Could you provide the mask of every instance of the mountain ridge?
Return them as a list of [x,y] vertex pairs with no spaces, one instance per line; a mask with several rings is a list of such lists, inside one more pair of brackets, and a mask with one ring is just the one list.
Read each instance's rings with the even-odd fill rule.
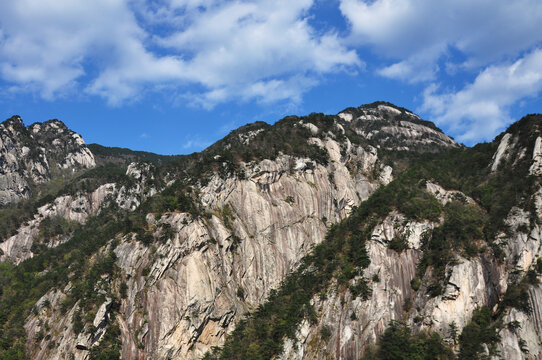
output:
[[[542,254],[538,243],[541,194],[538,178],[541,115],[528,115],[490,143],[465,148],[406,110],[380,102],[331,115],[289,116],[274,124],[247,124],[200,153],[182,156],[164,164],[132,163],[124,170],[115,165],[99,166],[68,179],[62,189],[29,211],[31,215],[18,223],[16,234],[0,242],[0,356],[43,358],[93,359],[107,353],[112,358],[200,358],[219,344],[225,346],[205,356],[213,358],[358,358],[374,351],[368,344],[377,342],[375,357],[386,349],[386,330],[412,334],[414,342],[426,331],[441,337],[432,343],[443,354],[480,354],[481,343],[511,356],[522,354],[520,339],[532,354],[542,354],[536,342],[537,325],[524,319],[524,293],[531,297],[535,314],[541,289],[527,277]],[[478,319],[477,305],[490,307],[488,323],[509,344],[504,348],[490,340],[451,340],[448,322],[454,320],[458,335]],[[525,322],[523,329],[497,328],[497,320],[512,323],[516,318]],[[391,320],[404,321],[406,328],[387,326]]]

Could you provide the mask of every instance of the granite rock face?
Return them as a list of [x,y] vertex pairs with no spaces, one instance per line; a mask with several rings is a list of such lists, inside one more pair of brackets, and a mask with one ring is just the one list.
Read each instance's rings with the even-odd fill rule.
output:
[[[311,326],[307,322],[301,325],[298,339],[286,341],[281,359],[351,359],[359,358],[367,344],[373,344],[392,320],[401,320],[405,314],[404,304],[406,300],[412,296],[411,282],[416,274],[416,265],[421,255],[417,248],[424,230],[431,229],[435,224],[405,221],[405,217],[398,213],[392,213],[381,223],[376,226],[366,248],[371,262],[364,275],[370,280],[372,293],[368,300],[353,297],[350,292],[338,293],[332,285],[325,298],[315,297],[313,303],[319,315],[319,322]],[[396,236],[407,236],[409,245],[405,251],[398,253],[388,248],[387,244]],[[322,339],[321,333],[324,326],[332,332],[328,340]],[[412,228],[422,230],[412,232]]]
[[[99,345],[114,322],[119,326],[122,359],[197,359],[214,346],[221,345],[245,313],[257,308],[310,251],[312,246],[323,241],[328,227],[346,218],[354,208],[396,177],[399,171],[383,156],[388,151],[429,152],[461,147],[432,124],[421,119],[407,110],[382,103],[369,106],[345,109],[325,127],[307,117],[292,120],[292,127],[306,129],[306,143],[317,147],[326,154],[327,161],[281,152],[276,156],[248,162],[238,161],[236,172],[215,172],[203,183],[168,172],[160,173],[149,163],[132,163],[126,170],[130,183],[108,183],[88,193],[82,192],[57,198],[39,209],[32,220],[21,226],[18,233],[0,245],[0,260],[18,263],[34,255],[31,250],[41,221],[48,217],[58,217],[83,224],[111,203],[125,211],[138,212],[148,200],[176,181],[191,182],[191,189],[204,216],[178,211],[145,214],[145,227],[152,235],[150,246],[133,233],[116,235],[96,254],[90,255],[90,262],[113,251],[117,270],[114,276],[103,276],[93,290],[104,297],[89,316],[82,332],[75,332],[73,318],[81,309],[80,302],[60,312],[61,305],[70,294],[70,286],[50,290],[35,304],[35,311],[26,319],[27,349],[33,359],[87,359],[92,348]],[[430,298],[426,291],[431,282],[429,275],[418,280],[417,266],[423,255],[425,236],[442,224],[443,220],[415,221],[395,209],[376,225],[366,246],[372,264],[363,272],[373,291],[368,300],[354,298],[348,289],[340,294],[331,285],[325,296],[316,296],[311,300],[319,316],[316,323],[302,322],[295,339],[286,339],[280,359],[357,359],[376,341],[392,320],[403,321],[415,331],[437,331],[453,348],[452,323],[460,330],[468,324],[474,311],[481,306],[496,307],[509,285],[530,270],[541,256],[542,187],[538,186],[529,208],[513,207],[506,216],[507,231],[497,234],[497,240],[505,255],[501,262],[489,251],[473,257],[457,256],[456,261],[447,265],[442,294]],[[13,117],[2,124],[1,152],[3,171],[0,183],[5,199],[19,199],[30,196],[30,184],[48,181],[54,172],[92,167],[95,163],[80,137],[55,121],[25,127]],[[498,330],[503,342],[498,347],[502,358],[542,358],[542,288],[538,285],[528,285],[531,316],[512,307],[503,314],[504,323],[522,323],[519,329],[504,327]],[[536,177],[541,174],[542,138],[534,135],[533,145],[526,146],[515,133],[507,133],[498,139],[487,162],[488,174],[526,159],[530,161],[527,173]],[[479,206],[473,198],[429,179],[424,185],[428,195],[444,206],[454,201]],[[264,130],[257,128],[234,134],[242,145],[250,145]],[[405,240],[406,248],[399,252],[388,247],[398,237]],[[115,300],[105,297],[109,290],[119,294],[121,287],[126,294]],[[24,136],[38,145],[27,150],[22,144]],[[51,248],[69,240],[69,236],[54,239]],[[321,335],[325,326],[331,334],[324,339]],[[63,151],[49,149],[45,144],[54,144]],[[39,334],[50,334],[48,341]]]
[[31,197],[31,186],[44,183],[48,181],[61,171],[75,172],[79,170],[91,168],[95,166],[94,156],[86,146],[81,136],[67,128],[61,121],[53,120],[42,123],[36,123],[25,127],[20,116],[13,116],[0,124],[0,206],[19,201]]
[[397,107],[388,103],[376,103],[356,108],[348,108],[337,115],[346,122],[352,124],[358,134],[368,139],[376,142],[380,148],[395,151],[418,151],[437,152],[443,148],[459,148],[460,146],[453,139],[446,135],[432,123],[421,119],[420,117],[405,109]]
[[[353,298],[349,291],[342,293],[330,290],[324,300],[320,297],[314,297],[312,301],[318,313],[318,321],[312,325],[305,321],[300,325],[295,339],[286,340],[280,359],[357,359],[363,355],[369,344],[374,344],[392,320],[405,322],[415,331],[427,330],[438,332],[453,348],[457,340],[452,337],[452,327],[456,327],[457,335],[468,324],[474,311],[483,306],[496,307],[510,284],[536,264],[536,260],[542,256],[540,228],[536,224],[528,234],[516,231],[508,235],[504,249],[506,262],[502,263],[491,257],[482,256],[470,259],[458,257],[456,263],[445,269],[448,275],[443,293],[435,297],[429,297],[426,290],[430,282],[428,278],[421,279],[419,291],[413,291],[412,281],[416,276],[416,267],[422,254],[416,247],[424,231],[430,231],[438,223],[418,223],[406,222],[400,214],[392,213],[380,224],[376,226],[367,248],[371,263],[364,275],[371,282],[372,294],[367,301]],[[540,330],[541,323],[542,289],[539,285],[529,285],[528,292],[531,309],[529,314],[514,308],[507,309],[502,318],[503,324],[499,331],[501,340],[496,349],[501,355],[494,359],[538,359],[542,357]],[[387,248],[386,243],[398,234],[410,236],[408,248],[400,253]],[[507,220],[513,229],[527,220],[525,212],[513,208]],[[331,331],[331,336],[324,340],[321,335],[323,326]],[[425,230],[418,232],[407,231],[414,226]],[[520,326],[514,329],[507,325],[515,322]]]
[[[423,234],[439,226],[439,222],[417,223],[396,212],[392,212],[381,222],[375,226],[370,240],[366,246],[372,262],[363,274],[372,286],[372,295],[365,301],[354,299],[348,289],[342,293],[330,290],[325,298],[316,295],[311,301],[318,313],[318,321],[312,324],[305,320],[299,327],[295,339],[286,339],[280,359],[359,359],[381,334],[392,320],[404,322],[414,331],[435,331],[455,350],[459,351],[457,336],[471,320],[474,311],[484,306],[497,311],[509,287],[514,286],[540,263],[542,255],[542,235],[540,225],[542,221],[542,185],[540,181],[541,141],[540,130],[530,132],[532,142],[527,142],[515,133],[505,133],[497,139],[494,154],[487,166],[490,172],[494,173],[504,166],[514,167],[523,160],[528,159],[527,166],[520,167],[527,172],[516,176],[533,176],[533,186],[536,190],[525,202],[532,205],[528,208],[512,207],[504,220],[506,230],[497,234],[495,240],[504,253],[499,257],[492,251],[486,251],[479,255],[467,258],[457,253],[454,261],[446,266],[442,292],[435,296],[430,296],[427,290],[432,281],[430,268],[422,279],[416,279],[416,268],[422,255]],[[542,289],[539,277],[526,283],[529,311],[508,306],[503,308],[498,329],[501,340],[495,345],[495,355],[490,356],[486,346],[486,357],[493,359],[541,359]],[[427,180],[426,191],[444,205],[456,200],[472,206],[479,206],[473,199],[454,189],[446,189],[434,182]],[[387,244],[398,235],[408,240],[408,248],[399,253],[388,248]],[[323,338],[321,334],[324,327],[330,330],[330,336]],[[347,119],[351,120],[355,117],[343,115]],[[363,115],[371,119],[371,113]]]
[[[351,146],[348,153],[341,155],[338,143],[329,138],[322,145],[329,153],[331,161],[326,167],[311,160],[282,155],[273,161],[269,160],[243,165],[244,179],[215,176],[205,185],[197,189],[199,199],[208,216],[204,218],[196,218],[186,213],[167,213],[157,218],[153,215],[146,216],[149,227],[154,228],[157,239],[164,235],[161,229],[169,228],[169,236],[151,249],[132,237],[124,237],[115,250],[127,289],[127,298],[122,301],[118,319],[122,333],[123,359],[152,358],[199,358],[213,346],[220,344],[245,312],[264,301],[270,290],[277,287],[285,276],[310,249],[312,245],[322,241],[328,225],[346,217],[352,208],[371,194],[375,189],[391,180],[391,169],[379,162],[374,148],[365,149]],[[112,190],[113,197],[120,204],[140,204],[122,196],[140,191],[136,184],[132,189]],[[128,167],[128,174],[139,180],[143,177],[135,164]],[[360,162],[356,174],[351,174],[345,163],[356,160]],[[64,334],[63,339],[74,346],[74,335]],[[30,325],[27,329],[30,337],[40,330]],[[74,310],[63,315],[53,314],[68,321]],[[67,346],[59,346],[57,356],[62,357]],[[375,173],[385,174],[375,179],[368,179]],[[82,344],[77,351],[83,353]]]
[[[56,198],[53,202],[39,207],[33,218],[24,224],[18,229],[16,234],[10,237],[0,244],[0,262],[8,260],[16,264],[29,258],[33,257],[32,246],[38,239],[39,236],[40,226],[44,219],[48,218],[52,219],[57,218],[84,224],[89,216],[95,215],[107,197],[116,193],[115,184],[106,184],[101,186],[90,194],[67,195]],[[49,239],[47,246],[54,247],[59,245],[68,240],[70,235],[66,233],[67,237],[62,234],[55,239]]]

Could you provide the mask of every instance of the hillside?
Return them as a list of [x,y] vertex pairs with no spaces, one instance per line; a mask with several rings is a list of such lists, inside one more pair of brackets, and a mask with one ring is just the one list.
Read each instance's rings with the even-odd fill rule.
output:
[[89,144],[88,148],[94,156],[98,165],[113,164],[121,166],[127,166],[133,162],[147,162],[160,165],[173,161],[180,156],[168,155],[161,155],[149,152],[141,151],[134,151],[126,148],[114,147],[108,147],[97,144]]
[[513,125],[490,144],[481,144],[469,149],[454,150],[443,155],[429,156],[413,165],[389,184],[378,190],[346,219],[329,229],[326,240],[301,261],[301,265],[268,300],[237,327],[222,349],[216,350],[205,358],[241,359],[246,358],[314,359],[343,358],[390,359],[405,359],[415,356],[420,359],[451,358],[468,359],[498,356],[506,359],[537,358],[541,352],[539,341],[542,261],[540,243],[541,189],[539,179],[540,134],[542,115],[529,115]]
[[[539,226],[542,202],[539,176],[542,172],[542,115],[528,115],[491,142],[466,149],[433,125],[407,110],[380,101],[331,115],[289,116],[272,125],[260,122],[243,126],[200,153],[175,158],[81,143],[77,151],[91,154],[99,166],[89,170],[79,167],[69,176],[60,173],[42,181],[47,190],[20,192],[16,205],[4,200],[0,219],[7,229],[0,243],[0,359],[44,359],[158,359],[217,358],[230,359],[318,359],[405,359],[411,350],[424,358],[474,358],[499,354],[505,358],[542,357],[539,275],[542,271]],[[2,124],[2,144],[39,142],[21,122],[16,133],[12,118]],[[10,171],[19,179],[28,179],[33,165],[24,159],[23,145],[6,146],[0,156],[24,165]],[[68,146],[66,151],[51,157],[58,165],[74,151]],[[12,190],[3,196],[13,200]]]

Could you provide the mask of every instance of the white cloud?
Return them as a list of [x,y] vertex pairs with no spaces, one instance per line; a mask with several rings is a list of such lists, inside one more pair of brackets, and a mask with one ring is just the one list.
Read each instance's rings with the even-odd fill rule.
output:
[[[137,25],[134,17],[125,3],[118,0],[75,1],[69,0],[21,0],[12,2],[1,2],[0,7],[0,22],[4,36],[0,44],[0,73],[4,79],[16,85],[33,89],[46,98],[52,98],[70,89],[84,76],[89,74],[88,63],[94,61],[99,68],[90,71],[101,71],[109,65],[109,61],[118,61],[118,55],[126,53],[126,48],[139,41],[146,35]],[[147,55],[144,50],[130,55]]]
[[471,84],[456,92],[446,92],[438,93],[438,86],[433,84],[426,89],[421,110],[429,113],[434,121],[441,126],[448,128],[451,133],[458,135],[458,140],[469,143],[479,140],[490,140],[507,125],[513,121],[509,115],[510,107],[522,99],[537,96],[542,90],[542,49],[536,49],[515,62],[511,63],[491,66],[482,71]]
[[206,148],[212,144],[212,142],[207,140],[202,140],[201,138],[197,137],[198,138],[193,138],[189,140],[186,140],[182,147],[185,150],[200,151]]
[[542,33],[539,29],[542,16],[542,2],[538,0],[463,0],[445,1],[423,0],[341,0],[340,9],[351,26],[350,42],[357,45],[372,47],[379,55],[398,62],[380,70],[381,75],[411,81],[430,80],[436,76],[435,64],[442,56],[446,56],[451,48],[458,50],[467,58],[460,66],[475,69],[495,61],[501,61],[510,56],[515,57],[519,52],[531,49],[542,41]]
[[189,19],[190,23],[185,30],[175,32],[168,37],[157,37],[157,43],[165,48],[174,50],[185,56],[186,70],[191,81],[200,83],[210,90],[200,95],[198,100],[211,105],[237,93],[242,99],[257,98],[265,102],[288,99],[297,100],[302,93],[316,82],[315,78],[320,74],[339,71],[362,65],[355,52],[345,48],[335,34],[316,35],[303,16],[312,5],[313,0],[295,1],[281,1],[260,0],[228,2],[198,10],[198,14]]
[[218,103],[234,99],[270,102],[285,100],[298,101],[303,93],[316,84],[322,74],[355,69],[363,65],[355,51],[345,47],[334,33],[318,34],[307,22],[307,13],[313,4],[313,0],[288,1],[254,0],[223,2],[212,0],[162,0],[150,2],[142,0],[19,0],[0,2],[0,75],[4,80],[20,89],[29,89],[39,93],[42,97],[51,99],[64,93],[82,89],[88,94],[102,96],[113,105],[138,98],[148,90],[168,86],[170,90],[195,103],[210,107]]
[[427,50],[411,56],[404,60],[382,68],[377,71],[378,74],[385,77],[397,79],[408,82],[413,83],[428,81],[434,79],[440,67],[436,63],[436,59],[438,58],[439,50],[438,48]]

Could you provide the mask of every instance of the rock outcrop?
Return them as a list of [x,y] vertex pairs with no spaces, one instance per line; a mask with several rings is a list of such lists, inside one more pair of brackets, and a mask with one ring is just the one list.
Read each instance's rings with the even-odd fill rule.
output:
[[[29,220],[18,229],[16,234],[10,237],[0,244],[0,262],[7,260],[17,264],[33,256],[32,247],[38,240],[41,225],[44,219],[48,218],[50,219],[61,218],[65,220],[84,224],[89,216],[95,215],[107,197],[115,194],[115,184],[106,184],[101,186],[90,194],[67,195],[56,198],[53,202],[39,207],[32,220]],[[59,245],[69,239],[69,234],[61,234],[55,239],[48,239],[48,247],[54,247]]]
[[[339,143],[329,138],[321,145],[328,151],[331,161],[326,167],[311,160],[282,155],[275,160],[242,165],[245,178],[215,176],[197,190],[202,207],[209,215],[205,218],[197,218],[185,213],[165,214],[158,218],[150,214],[147,218],[149,226],[155,229],[155,238],[164,237],[163,229],[168,228],[170,238],[150,249],[134,238],[126,236],[115,250],[127,287],[127,298],[123,300],[117,317],[121,327],[124,359],[136,359],[142,356],[152,358],[199,358],[212,347],[220,343],[245,312],[264,301],[270,290],[277,287],[285,276],[312,247],[323,240],[327,226],[347,216],[352,207],[368,197],[375,189],[391,180],[391,169],[379,162],[374,147],[364,148],[351,145],[346,154],[341,155]],[[140,181],[143,177],[135,163],[128,168],[128,174]],[[359,162],[357,173],[351,174],[346,165],[353,161]],[[60,346],[55,356],[68,356],[63,351],[67,346]],[[35,335],[36,328],[26,327],[30,337]],[[63,315],[54,314],[62,318],[72,316],[72,310]],[[133,191],[128,189],[123,192],[115,192],[115,197]],[[383,175],[370,180],[376,172]],[[144,271],[149,272],[145,278],[139,275]],[[66,342],[75,340],[65,335]],[[118,204],[135,203],[127,200]],[[80,345],[77,352],[85,352]]]
[[[0,260],[18,263],[37,254],[31,251],[38,239],[40,222],[47,218],[61,218],[85,225],[109,206],[134,216],[126,219],[140,222],[138,230],[116,231],[96,253],[87,254],[86,265],[90,268],[106,257],[115,263],[112,271],[100,275],[91,289],[98,300],[89,305],[83,297],[76,301],[73,294],[74,278],[42,295],[25,321],[26,348],[33,359],[66,358],[85,359],[113,333],[117,333],[122,359],[197,359],[226,339],[246,313],[256,310],[317,244],[323,242],[330,225],[339,224],[378,189],[391,183],[410,163],[409,154],[463,148],[436,127],[407,110],[383,102],[344,110],[336,116],[312,115],[282,119],[280,124],[303,136],[284,147],[262,140],[275,128],[258,122],[237,130],[199,155],[180,158],[164,166],[133,162],[126,170],[128,181],[110,182],[90,191],[61,196],[39,209],[32,220],[21,226],[17,234],[0,244]],[[472,320],[473,313],[485,306],[499,319],[500,343],[486,348],[488,358],[500,352],[501,358],[542,359],[542,289],[532,271],[542,264],[542,188],[539,177],[542,172],[542,142],[538,125],[522,132],[531,120],[516,125],[478,153],[476,159],[486,177],[476,189],[449,186],[468,181],[460,178],[438,182],[431,173],[414,183],[422,193],[420,204],[435,204],[441,213],[428,220],[414,217],[394,206],[372,224],[365,247],[371,264],[353,280],[366,280],[372,290],[366,299],[355,295],[334,276],[326,290],[311,297],[317,318],[300,322],[294,338],[285,339],[280,359],[358,359],[378,340],[391,321],[400,321],[416,332],[437,332],[451,349],[459,352],[458,335]],[[8,200],[31,196],[29,184],[50,180],[52,171],[93,167],[84,144],[76,134],[64,137],[68,131],[55,121],[26,128],[14,118],[1,125],[9,135],[1,138],[6,167],[5,177],[0,180]],[[501,185],[491,179],[514,181],[513,172],[529,179],[528,187],[499,208],[502,223],[473,241],[474,253],[453,247],[453,257],[439,270],[432,264],[421,266],[431,235],[446,223],[445,210],[458,204],[489,218],[493,213],[486,193]],[[28,162],[30,151],[19,148],[16,133],[26,134],[37,144],[55,143],[66,151],[39,150],[35,162]],[[521,285],[531,310],[502,304],[508,290]],[[151,200],[158,198],[167,205],[191,200],[195,206],[155,211]],[[54,239],[48,246],[53,248],[71,240],[69,234]],[[185,199],[170,189],[173,185],[183,186]],[[260,146],[267,151],[246,155],[242,149],[256,149]],[[194,169],[206,172],[200,178]]]
[[443,148],[448,148],[461,147],[453,139],[446,135],[432,123],[427,121],[422,120],[415,114],[405,109],[397,107],[388,103],[379,102],[368,105],[365,105],[358,108],[348,108],[339,113],[338,116],[353,127],[358,134],[375,143],[381,148],[396,151],[439,151]]
[[[531,188],[538,189],[521,200],[528,208],[513,206],[504,220],[503,230],[495,235],[494,241],[503,254],[487,250],[478,255],[466,258],[455,248],[454,260],[445,267],[442,292],[434,295],[429,294],[428,287],[434,283],[430,267],[421,280],[417,268],[423,253],[423,235],[440,226],[438,222],[417,223],[394,211],[375,227],[371,239],[366,246],[371,262],[363,276],[371,282],[372,294],[368,300],[355,299],[349,290],[338,292],[332,285],[325,298],[316,295],[311,301],[318,313],[318,321],[311,323],[304,321],[299,327],[295,338],[286,340],[280,359],[356,359],[361,357],[370,345],[375,343],[392,320],[405,323],[416,332],[424,331],[437,332],[452,349],[459,350],[458,335],[470,323],[474,311],[487,306],[497,319],[496,324],[500,338],[490,351],[487,343],[483,345],[487,359],[542,359],[541,334],[542,289],[539,283],[542,254],[541,212],[540,153],[539,121],[525,133],[518,133],[517,128],[534,120],[526,119],[499,138],[487,169],[494,174],[504,167],[529,172],[518,176],[533,175]],[[475,200],[456,190],[444,188],[435,182],[427,181],[425,190],[445,206],[454,201],[471,206],[480,206]],[[400,253],[388,248],[387,244],[398,235],[407,240],[408,247]],[[522,290],[522,304],[519,299],[511,300],[512,294],[519,294]],[[354,118],[345,112],[343,117],[350,121]],[[531,152],[532,158],[526,157]]]
[[67,171],[74,172],[79,170],[91,168],[95,166],[94,156],[87,148],[81,136],[67,128],[61,121],[51,120],[44,123],[36,123],[25,127],[20,116],[13,116],[0,124],[0,206],[16,202],[30,197],[32,186],[46,182],[61,171]]

